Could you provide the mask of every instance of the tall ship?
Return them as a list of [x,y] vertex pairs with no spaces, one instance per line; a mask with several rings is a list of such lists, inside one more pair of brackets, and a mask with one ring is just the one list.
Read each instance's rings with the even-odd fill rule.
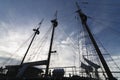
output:
[[[77,47],[78,49],[79,50],[74,52],[79,56],[73,58],[75,59],[79,62],[76,63],[74,60],[74,65],[72,66],[65,66],[59,65],[59,66],[54,63],[52,65],[55,67],[51,67],[52,59],[52,58],[56,58],[51,56],[57,54],[57,50],[56,49],[55,51],[53,46],[55,41],[54,39],[56,34],[55,31],[57,28],[59,24],[59,18],[57,18],[58,14],[57,14],[58,12],[56,10],[54,17],[55,18],[51,20],[52,25],[51,27],[46,33],[44,37],[45,38],[42,38],[41,42],[45,43],[45,40],[49,40],[49,44],[47,50],[48,48],[48,53],[44,56],[46,56],[46,59],[43,59],[35,61],[29,61],[34,58],[36,58],[34,57],[40,58],[37,53],[38,53],[37,51],[41,50],[39,47],[35,48],[32,49],[35,50],[34,53],[30,54],[29,54],[31,47],[32,47],[37,36],[37,35],[41,34],[40,31],[40,27],[41,29],[43,22],[46,20],[42,19],[35,29],[33,29],[34,32],[30,39],[29,44],[25,53],[21,60],[20,62],[19,60],[19,64],[13,65],[12,64],[1,66],[0,71],[0,80],[118,80],[120,79],[113,74],[118,74],[120,77],[120,69],[116,62],[115,63],[111,56],[111,58],[108,58],[115,64],[112,66],[116,66],[117,69],[118,67],[118,71],[115,71],[111,70],[106,59],[105,58],[107,57],[104,57],[103,52],[105,52],[107,53],[106,49],[102,46],[99,46],[103,44],[98,43],[95,38],[88,24],[87,25],[88,19],[92,17],[90,17],[84,13],[84,12],[80,7],[78,3],[76,1],[76,6],[75,15],[79,16],[76,18],[79,23],[81,23],[79,26],[81,27],[79,31],[79,36],[76,38],[78,42]],[[10,58],[8,58],[6,62],[3,63],[5,63],[13,60]],[[25,60],[28,55],[29,57],[28,62],[25,62]],[[46,36],[48,33],[50,37],[49,39],[47,37],[49,36]],[[68,58],[67,56],[63,54],[64,56]],[[111,55],[107,54],[105,55],[109,56]],[[60,35],[59,33],[58,37]],[[36,44],[39,45],[39,44],[40,43]],[[75,44],[72,45],[75,46]],[[42,51],[39,52],[42,53]],[[56,62],[57,64],[57,59]],[[69,55],[71,55],[70,53]],[[14,56],[13,54],[12,56]],[[62,58],[61,56],[60,58]],[[41,45],[40,46],[41,48]],[[64,63],[64,60],[63,61]]]

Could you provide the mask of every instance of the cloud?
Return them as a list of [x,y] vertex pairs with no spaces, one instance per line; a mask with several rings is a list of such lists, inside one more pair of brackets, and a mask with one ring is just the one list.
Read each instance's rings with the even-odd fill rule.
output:
[[[2,21],[0,23],[0,52],[1,50],[0,54],[6,53],[6,52],[10,54],[14,54],[14,56],[18,55],[19,56],[23,56],[23,55],[25,52],[28,46],[28,44],[31,38],[25,43],[24,42],[31,36],[33,32],[31,28],[31,24],[22,25],[22,28],[21,25],[17,24],[16,26],[15,22],[16,23],[15,21],[8,23],[10,22],[6,22]],[[18,54],[16,51],[21,45],[23,45],[22,48],[24,49],[19,50]],[[8,57],[5,55],[7,54],[3,55],[4,57]],[[19,60],[19,58],[16,58],[16,60]],[[25,27],[28,26],[30,27]],[[33,25],[32,28],[34,27]]]
[[[33,32],[32,30],[35,25],[38,24],[41,19],[38,18],[38,15],[42,15],[40,14],[36,14],[37,16],[27,14],[28,15],[24,15],[24,12],[16,12],[16,10],[14,9],[10,9],[8,12],[6,21],[1,21],[0,24],[0,51],[1,59],[4,60],[10,58],[8,57],[14,54],[14,57],[10,60],[16,60],[16,62],[19,60],[21,60],[29,44],[30,40],[27,42],[23,44],[24,41],[25,42]],[[80,63],[78,59],[79,56],[77,52],[78,52],[76,30],[72,32],[67,32],[70,34],[66,36],[66,35],[63,30],[59,29],[61,28],[61,25],[58,25],[60,26],[56,28],[54,41],[53,46],[53,51],[57,49],[57,53],[56,54],[52,54],[52,60],[51,62],[52,66],[69,66],[74,65],[74,61],[76,66],[79,66],[79,62]],[[45,42],[44,40],[40,42],[40,39],[44,38],[42,37],[51,25],[50,21],[46,20],[43,23],[41,29],[40,27],[40,32],[39,36],[37,36],[33,45],[27,56],[26,62],[27,61],[33,61],[38,60],[47,59],[47,56],[48,52],[51,33],[47,34],[49,37]],[[72,15],[67,15],[63,18],[66,18],[66,20],[62,21],[65,23],[59,23],[66,28],[69,28],[70,31],[73,31],[70,29],[73,29],[75,25],[72,23],[69,22],[73,22],[73,19],[69,20],[67,18]],[[96,26],[93,28],[93,32],[96,34],[98,34],[105,30],[107,27],[102,25],[102,23],[93,23],[92,26]],[[42,43],[42,42],[46,44],[41,45],[42,49],[36,53],[34,53],[34,49],[35,50],[39,47],[38,45]],[[82,53],[85,53],[87,49],[80,47],[80,53],[82,57]],[[109,19],[109,15],[101,14],[101,11],[99,17],[99,18],[107,16],[106,18]],[[23,43],[22,49],[21,49],[16,53],[14,53],[19,47]],[[79,44],[84,46],[84,43],[81,43],[85,40],[82,37],[82,39]],[[105,23],[108,25],[110,25],[109,21]],[[67,25],[66,22],[64,22],[68,20],[69,23]],[[119,60],[116,60],[117,63],[119,63]],[[31,58],[31,60],[27,60],[29,59],[30,56]],[[69,25],[73,28],[68,27]],[[20,56],[19,58],[15,56]],[[102,8],[99,10],[102,11]],[[64,13],[66,12],[62,11],[60,12],[64,12]],[[96,11],[92,11],[94,12],[96,13]],[[68,31],[67,29],[65,32]],[[30,11],[28,11],[28,12],[32,12]],[[39,16],[40,18],[42,17],[40,16]],[[50,10],[45,10],[48,11]],[[29,13],[32,14],[34,13]],[[51,9],[53,9],[52,7]],[[27,9],[26,11],[27,13]],[[94,15],[96,16],[96,14]],[[62,16],[64,16],[63,14]]]

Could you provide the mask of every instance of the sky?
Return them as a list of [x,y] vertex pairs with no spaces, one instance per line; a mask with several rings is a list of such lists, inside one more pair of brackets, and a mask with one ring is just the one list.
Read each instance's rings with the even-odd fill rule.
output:
[[[76,57],[75,55],[78,51],[75,49],[70,47],[76,47],[77,45],[77,39],[78,33],[80,30],[81,23],[78,21],[76,12],[77,10],[75,3],[77,1],[80,6],[81,7],[83,12],[89,17],[88,23],[91,30],[94,35],[97,42],[101,42],[105,49],[111,54],[114,59],[116,59],[116,62],[119,62],[120,58],[120,42],[119,44],[120,38],[120,28],[119,30],[120,22],[119,24],[120,18],[119,16],[120,12],[120,1],[118,0],[99,0],[101,1],[95,0],[0,0],[0,58],[2,66],[4,61],[5,64],[7,59],[8,62],[9,61],[9,57],[12,57],[11,61],[17,60],[15,61],[19,64],[26,50],[31,38],[26,42],[25,42],[33,33],[32,29],[36,27],[39,22],[44,18],[44,20],[41,26],[40,31],[40,35],[37,35],[38,38],[35,39],[34,45],[38,44],[39,40],[41,42],[40,43],[43,47],[40,52],[41,52],[42,56],[39,54],[36,55],[40,55],[40,58],[37,60],[46,58],[46,56],[49,46],[50,32],[47,30],[51,27],[51,23],[50,20],[54,19],[55,12],[57,11],[58,13],[57,18],[59,23],[57,28],[56,28],[54,44],[53,43],[53,48],[55,51],[56,49],[58,54],[53,55],[53,57],[57,60],[58,58],[60,63],[66,62],[63,64],[69,64],[73,65]],[[35,57],[32,52],[35,52],[31,50],[33,50],[37,48],[33,46],[29,52],[28,56],[30,57],[26,58],[29,60],[29,58],[33,59]],[[43,34],[44,36],[46,32],[48,31],[48,36],[44,39]],[[55,62],[56,65],[59,65],[59,62]],[[22,45],[24,45],[20,48],[18,48]]]

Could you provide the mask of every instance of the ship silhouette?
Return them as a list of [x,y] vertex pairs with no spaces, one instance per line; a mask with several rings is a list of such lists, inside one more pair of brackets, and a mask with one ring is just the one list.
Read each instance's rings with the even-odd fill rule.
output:
[[[81,63],[79,68],[81,68],[82,69],[77,72],[80,74],[74,74],[74,75],[70,73],[69,74],[68,76],[65,76],[65,72],[66,73],[64,69],[67,68],[76,68],[76,66],[58,67],[50,67],[51,53],[56,53],[56,51],[53,51],[52,48],[54,41],[54,36],[56,27],[58,26],[57,12],[56,10],[55,17],[52,21],[51,19],[52,27],[52,32],[51,36],[49,49],[48,54],[48,56],[46,60],[31,62],[24,62],[25,59],[32,44],[36,36],[40,34],[39,30],[43,21],[43,18],[41,21],[38,25],[40,25],[35,29],[33,29],[34,33],[34,34],[26,52],[20,64],[18,65],[7,65],[3,68],[2,66],[0,69],[0,80],[116,80],[118,79],[113,76],[112,72],[107,64],[106,60],[105,60],[103,55],[102,54],[101,50],[98,45],[87,23],[88,16],[83,12],[78,4],[79,3],[76,3],[77,9],[76,14],[78,14],[80,22],[84,30],[84,33],[88,35],[89,39],[92,44],[92,45],[95,50],[97,56],[98,56],[100,63],[96,63],[89,58],[85,55],[82,56],[82,57],[84,61],[79,62]],[[43,66],[44,64],[45,68],[39,68],[33,66]],[[103,78],[101,78],[100,73],[103,75]],[[103,70],[101,71],[97,70],[99,69]]]

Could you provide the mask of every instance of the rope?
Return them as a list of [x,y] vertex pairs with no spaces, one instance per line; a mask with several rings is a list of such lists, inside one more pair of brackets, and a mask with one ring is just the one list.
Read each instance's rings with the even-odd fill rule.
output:
[[[88,54],[88,50],[89,50],[90,46],[87,45],[87,38],[89,42],[89,45],[91,43],[91,47],[94,48],[91,42],[91,41],[87,33],[85,28],[83,27],[84,34],[81,35],[84,36],[85,39],[85,43],[84,43],[86,46],[85,46]],[[91,58],[94,58],[93,60],[92,60],[94,63],[95,61],[98,62],[98,64],[99,64],[103,73],[103,75],[106,75],[104,74],[104,71],[101,63],[101,64],[99,59],[98,56],[95,57],[95,56],[92,56]],[[92,55],[93,53],[96,53],[95,55],[97,55],[96,51],[94,50],[94,52],[92,52]],[[96,60],[94,60],[95,58]],[[89,55],[86,55],[89,56]],[[78,19],[77,19],[78,20]],[[87,36],[86,35],[87,35]],[[96,60],[97,60],[97,61]]]
[[76,48],[75,43],[74,41],[71,37],[71,36],[67,34],[62,26],[61,25],[61,30],[65,35],[67,37],[70,39],[72,47],[76,50],[77,46]]
[[[33,34],[23,43],[22,43],[20,47],[12,54],[11,54],[10,58],[8,58],[4,63],[3,61],[3,66],[9,62],[10,63],[14,60],[12,58],[14,57],[14,53],[16,53],[17,54],[17,53],[22,47],[23,46],[30,40],[33,35]],[[16,57],[18,57],[20,56],[16,55]]]
[[[43,47],[42,47],[44,44],[44,47],[47,42],[49,36],[48,36],[50,33],[52,29],[52,25],[48,30],[46,34],[44,36],[43,40],[40,41],[41,43],[36,51],[36,53],[41,53],[40,52],[41,51]],[[37,60],[39,56],[36,56],[36,58]],[[37,51],[38,51],[38,52],[37,52]]]
[[109,26],[109,29],[112,29],[112,31],[118,35],[119,37],[120,35],[117,34],[120,34],[120,31],[114,29],[115,28],[110,27],[111,25],[108,25],[104,23],[100,20],[98,20],[92,17],[88,17],[97,23],[103,25],[105,25],[107,28]]
[[[112,62],[113,60],[113,64],[114,63],[116,67],[114,68],[118,68],[120,71],[120,68],[111,56],[110,53],[108,53],[108,52],[99,40],[97,38],[97,40],[101,46],[103,48],[101,49],[105,49],[104,50],[109,56],[111,59]],[[108,65],[110,66],[115,66],[113,65]],[[118,76],[116,74],[113,75]],[[104,72],[103,75],[105,76]],[[108,62],[107,61],[107,63],[108,63]],[[111,67],[111,68],[112,68],[113,67]],[[103,69],[102,68],[102,70],[103,70]]]
[[119,70],[120,70],[120,68],[111,56],[111,55],[105,48],[102,43],[98,40],[105,52],[109,55],[111,59]]
[[[51,31],[52,27],[49,28],[48,31],[45,33],[45,35],[43,35],[43,37],[40,39],[40,41],[37,43],[38,47],[36,47],[36,49],[32,52],[36,54],[31,54],[30,56],[32,57],[28,58],[28,60],[32,60],[33,58],[35,58],[35,55],[36,57],[39,57],[39,56],[37,56],[37,55],[42,48],[42,47],[45,44],[46,40],[47,40],[49,32],[50,33],[50,31]],[[39,43],[41,43],[40,45]],[[32,55],[34,55],[32,56]],[[39,45],[38,44],[39,44]],[[37,59],[37,58],[36,58]]]

